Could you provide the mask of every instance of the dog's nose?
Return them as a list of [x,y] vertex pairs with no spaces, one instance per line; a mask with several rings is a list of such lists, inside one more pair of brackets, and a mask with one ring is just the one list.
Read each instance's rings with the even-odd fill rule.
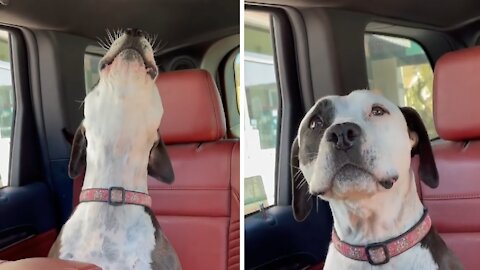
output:
[[348,122],[344,123],[333,125],[328,132],[327,137],[327,141],[333,143],[336,149],[345,151],[353,147],[358,140],[361,134],[361,128],[357,124]]
[[144,36],[144,32],[142,30],[134,28],[127,28],[125,31],[126,34],[134,37],[139,37]]

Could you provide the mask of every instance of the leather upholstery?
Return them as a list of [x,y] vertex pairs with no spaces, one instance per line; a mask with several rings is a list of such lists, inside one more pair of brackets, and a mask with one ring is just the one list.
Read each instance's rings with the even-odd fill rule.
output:
[[73,270],[101,270],[101,268],[97,266],[91,264],[72,261],[63,260],[48,258],[29,258],[16,261],[0,262],[0,270],[36,270],[40,269],[57,270],[66,270],[64,269]]
[[157,80],[165,111],[160,130],[161,135],[166,143],[175,173],[175,181],[171,186],[149,178],[149,192],[153,200],[153,210],[170,242],[174,246],[184,270],[194,269],[225,270],[239,269],[239,230],[240,208],[239,191],[240,187],[239,172],[239,140],[224,140],[226,127],[224,112],[220,97],[210,74],[201,70],[188,70],[161,74]]
[[209,72],[202,70],[184,70],[172,72],[161,73],[158,77],[156,82],[160,92],[164,109],[164,113],[160,128],[160,132],[166,144],[215,141],[224,137],[226,132],[225,115],[219,93],[212,77]]
[[229,230],[228,260],[227,264],[228,270],[232,270],[239,269],[240,265],[240,144],[235,144],[232,152],[231,167],[231,187],[230,206],[231,210],[230,217],[231,215]]
[[31,238],[22,241],[4,250],[0,251],[0,259],[2,260],[13,261],[31,257],[44,257],[48,255],[50,248],[56,240],[57,234],[56,230],[53,229],[43,233]]
[[[418,174],[416,174],[417,183],[417,187],[419,187],[419,194],[424,204],[428,209],[435,227],[449,247],[460,260],[466,269],[478,269],[479,263],[474,251],[480,249],[480,181],[477,181],[476,175],[480,175],[480,141],[472,141],[466,145],[461,142],[442,141],[432,144],[440,181],[439,187],[432,189],[419,180]],[[415,174],[417,166],[418,159],[413,159],[412,164]]]
[[[434,92],[434,118],[437,130],[442,140],[434,141],[432,145],[440,180],[438,188],[432,189],[417,180],[419,187],[419,194],[424,204],[429,210],[434,225],[449,247],[461,261],[466,269],[479,269],[480,265],[477,254],[480,249],[480,178],[480,140],[470,140],[480,136],[480,107],[476,104],[480,98],[478,87],[480,80],[476,72],[480,67],[480,48],[474,48],[446,54],[438,61],[435,69]],[[415,173],[418,160],[414,159],[412,163]]]
[[436,128],[440,137],[446,140],[458,141],[476,138],[480,138],[480,116],[480,106],[477,105],[480,98],[480,91],[478,91],[480,83],[480,76],[477,75],[480,68],[480,47],[475,47],[445,54],[437,62],[435,67],[433,100],[434,106],[434,117]]

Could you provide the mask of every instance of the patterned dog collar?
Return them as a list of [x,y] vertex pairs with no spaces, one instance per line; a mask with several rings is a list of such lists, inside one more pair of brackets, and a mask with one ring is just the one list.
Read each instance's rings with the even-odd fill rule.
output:
[[98,188],[86,189],[81,191],[80,196],[79,202],[106,202],[114,206],[118,206],[127,204],[140,205],[145,206],[150,208],[152,203],[151,197],[148,194],[134,191],[126,190],[121,187],[112,187],[108,189]]
[[403,234],[397,237],[382,242],[370,244],[365,246],[358,246],[349,244],[340,240],[334,228],[332,234],[332,242],[336,249],[343,255],[354,260],[367,261],[372,265],[380,265],[388,263],[390,259],[408,250],[420,242],[428,233],[431,227],[431,220],[426,209],[425,209],[421,218],[413,227]]

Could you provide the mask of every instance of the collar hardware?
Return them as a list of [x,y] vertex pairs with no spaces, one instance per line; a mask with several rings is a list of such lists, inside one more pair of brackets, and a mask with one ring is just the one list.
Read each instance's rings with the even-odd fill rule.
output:
[[119,206],[125,204],[125,189],[122,187],[111,187],[109,188],[108,199],[108,203],[113,206]]

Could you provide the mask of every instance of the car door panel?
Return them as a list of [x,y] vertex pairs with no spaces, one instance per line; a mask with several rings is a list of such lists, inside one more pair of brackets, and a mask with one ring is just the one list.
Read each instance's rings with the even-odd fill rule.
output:
[[46,256],[50,247],[56,239],[56,216],[54,210],[54,204],[50,190],[45,183],[37,182],[28,185],[17,187],[3,187],[0,191],[0,259],[7,260],[15,260],[23,258],[32,257]]
[[332,229],[332,219],[329,207],[326,202],[319,200],[309,217],[304,222],[298,222],[294,219],[291,206],[274,206],[267,209],[263,212],[258,212],[245,218],[245,256],[246,260],[245,265],[245,269],[300,269],[307,265],[314,265],[323,261],[326,256],[328,246],[330,239],[330,233]]

